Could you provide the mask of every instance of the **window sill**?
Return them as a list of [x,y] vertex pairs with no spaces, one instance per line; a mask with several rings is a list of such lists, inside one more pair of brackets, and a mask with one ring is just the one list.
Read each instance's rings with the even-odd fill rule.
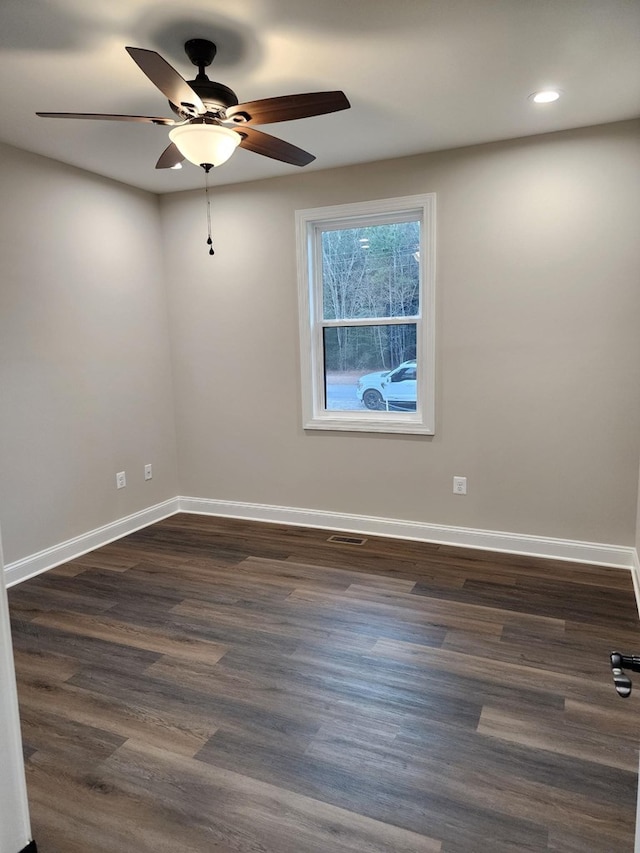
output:
[[419,419],[402,418],[392,415],[386,418],[377,413],[373,418],[361,417],[355,417],[351,414],[347,417],[337,417],[333,414],[323,417],[315,417],[305,421],[303,429],[308,430],[315,430],[382,433],[399,434],[414,434],[433,435],[436,431]]

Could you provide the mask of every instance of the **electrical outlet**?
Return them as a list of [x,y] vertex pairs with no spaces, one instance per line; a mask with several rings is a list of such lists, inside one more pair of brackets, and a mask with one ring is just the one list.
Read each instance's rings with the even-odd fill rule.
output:
[[467,478],[460,476],[453,476],[453,494],[467,495]]
[[116,473],[116,483],[117,489],[121,489],[126,487],[126,475],[125,471]]
[[152,464],[146,464],[144,467],[144,479],[147,480],[151,480],[153,475],[152,470]]

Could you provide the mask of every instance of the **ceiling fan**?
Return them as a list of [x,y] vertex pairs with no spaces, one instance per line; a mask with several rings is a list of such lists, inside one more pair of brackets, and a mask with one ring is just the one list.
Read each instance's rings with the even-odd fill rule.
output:
[[236,94],[225,85],[209,80],[205,72],[218,51],[214,42],[203,39],[190,39],[184,45],[188,58],[199,70],[194,80],[187,81],[155,51],[127,46],[126,51],[156,87],[164,94],[177,118],[106,114],[37,112],[42,117],[144,122],[172,128],[169,134],[171,141],[156,163],[157,170],[179,167],[185,159],[208,170],[226,161],[238,147],[293,165],[304,166],[313,161],[316,156],[283,140],[258,130],[253,126],[321,115],[349,108],[350,104],[342,90],[289,95],[239,103]]

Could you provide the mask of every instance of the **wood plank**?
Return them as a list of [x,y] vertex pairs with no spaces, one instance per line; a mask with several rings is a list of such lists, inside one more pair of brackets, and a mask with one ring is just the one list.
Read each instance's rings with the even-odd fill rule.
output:
[[[166,750],[192,757],[216,731],[216,725],[198,719],[194,720],[193,715],[184,711],[172,714],[164,708],[161,713],[130,701],[123,701],[111,695],[103,695],[65,683],[57,683],[42,676],[35,678],[26,678],[21,666],[18,686],[20,704],[30,712],[44,713],[53,711],[73,722],[87,726],[93,726],[117,736],[122,740],[137,739]],[[35,750],[36,740],[29,737],[29,742]],[[42,731],[46,732],[48,727],[42,726]]]
[[442,649],[437,649],[397,640],[381,639],[375,645],[371,653],[398,660],[420,662],[439,672],[446,672],[462,678],[468,677],[481,679],[488,683],[505,685],[514,690],[528,690],[554,693],[559,696],[575,698],[582,701],[611,700],[611,684],[604,680],[605,666],[602,681],[595,684],[588,678],[583,677],[579,674],[569,675],[550,669],[519,664]]
[[481,734],[541,750],[579,758],[583,760],[625,770],[632,774],[638,769],[638,748],[636,739],[624,737],[624,733],[619,733],[618,737],[607,742],[600,738],[593,737],[593,732],[568,724],[562,713],[554,714],[547,712],[543,718],[521,712],[517,715],[503,709],[483,707],[477,731]]
[[[281,853],[346,853],[365,850],[371,853],[440,853],[441,841],[333,805],[223,768],[169,756],[162,751],[131,742],[113,754],[103,767],[102,776],[107,782],[111,779],[116,783],[126,778],[128,789],[139,798],[158,797],[189,818],[191,825],[199,826],[208,819],[222,837],[236,849],[271,850]],[[186,790],[174,780],[188,778],[190,784]]]
[[186,659],[197,659],[219,660],[227,650],[226,646],[183,635],[171,636],[164,632],[122,622],[113,619],[46,612],[32,620],[37,624],[92,638],[104,640],[121,645]]

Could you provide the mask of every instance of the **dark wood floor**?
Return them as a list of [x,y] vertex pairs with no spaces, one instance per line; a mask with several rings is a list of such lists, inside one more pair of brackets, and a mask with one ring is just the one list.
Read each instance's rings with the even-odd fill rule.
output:
[[618,698],[611,683],[609,651],[640,652],[640,631],[628,572],[418,543],[372,539],[362,546],[327,543],[327,532],[179,514],[11,589],[10,600],[33,831],[41,853],[432,853],[523,853],[537,851],[624,853],[633,849],[637,781],[640,686],[628,701]]

